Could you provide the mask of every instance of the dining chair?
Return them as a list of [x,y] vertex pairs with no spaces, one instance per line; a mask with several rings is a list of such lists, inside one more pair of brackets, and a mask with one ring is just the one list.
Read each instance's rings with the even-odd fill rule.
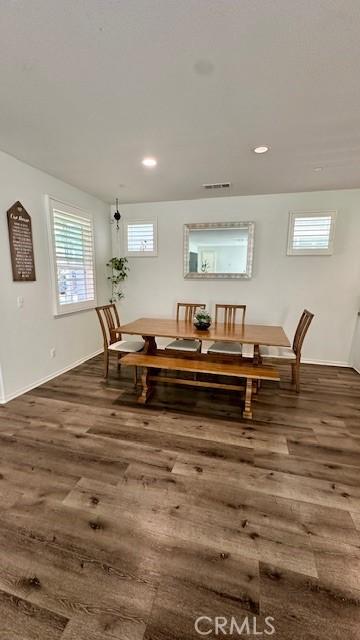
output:
[[[99,319],[104,341],[104,377],[108,379],[109,367],[109,358],[110,354],[115,354],[118,358],[118,370],[120,367],[122,355],[138,352],[142,350],[144,346],[144,341],[140,341],[130,340],[132,341],[123,340],[119,331],[120,323],[118,312],[115,304],[110,304],[106,305],[95,307]],[[137,372],[135,368],[135,384],[137,380]]]
[[314,314],[305,309],[302,314],[295,332],[292,348],[289,347],[260,346],[260,355],[262,360],[270,360],[279,364],[286,363],[291,364],[292,370],[292,382],[295,386],[297,394],[300,392],[300,376],[301,352],[304,340],[310,325],[314,317]]
[[[246,305],[220,304],[215,304],[215,326],[220,323],[219,318],[220,312],[223,315],[222,322],[225,328],[231,329],[235,325],[238,314],[238,312],[241,313],[241,324],[244,326],[246,310]],[[242,356],[242,345],[237,342],[232,342],[220,341],[214,343],[208,348],[207,353],[211,354],[226,355],[231,355]]]
[[[201,352],[202,340],[194,340],[177,338],[166,346],[164,350],[175,351],[181,351],[193,353]],[[205,309],[207,305],[200,303],[186,303],[182,302],[177,304],[176,315],[176,320],[178,323],[181,318],[188,323],[193,323],[193,319],[196,312],[200,309]]]

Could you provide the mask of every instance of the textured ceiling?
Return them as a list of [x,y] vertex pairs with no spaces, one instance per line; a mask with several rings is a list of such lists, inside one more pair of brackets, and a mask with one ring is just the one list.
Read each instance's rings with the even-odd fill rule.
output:
[[[225,195],[201,190],[202,183],[230,180],[232,184],[230,195],[360,187],[360,0],[113,0],[0,0],[0,149],[111,202],[117,195],[121,202],[168,200]],[[140,165],[144,155],[153,155],[159,160],[156,170],[147,170]],[[250,150],[259,144],[269,144],[272,151],[259,157]]]

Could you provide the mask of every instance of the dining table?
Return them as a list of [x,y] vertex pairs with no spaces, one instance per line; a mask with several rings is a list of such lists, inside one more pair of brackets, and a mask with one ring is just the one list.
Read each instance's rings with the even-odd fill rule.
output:
[[156,338],[182,339],[218,342],[235,342],[254,346],[253,363],[257,365],[260,361],[260,345],[268,346],[289,347],[290,343],[283,328],[277,325],[239,324],[233,324],[229,325],[222,322],[212,324],[207,330],[199,330],[190,322],[172,319],[143,317],[116,328],[115,333],[141,336],[145,342],[143,353],[148,354],[156,354],[157,348]]

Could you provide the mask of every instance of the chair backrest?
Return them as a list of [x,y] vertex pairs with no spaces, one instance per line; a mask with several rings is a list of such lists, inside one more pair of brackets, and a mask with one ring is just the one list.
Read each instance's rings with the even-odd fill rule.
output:
[[182,314],[186,322],[192,322],[195,314],[197,310],[206,308],[206,304],[194,303],[177,303],[176,320],[179,321]]
[[223,313],[223,321],[224,325],[231,326],[235,324],[236,320],[237,313],[238,311],[242,313],[241,322],[244,325],[246,309],[246,305],[219,304],[215,304],[215,325],[218,321],[219,313]]
[[314,314],[309,311],[305,309],[302,314],[295,332],[293,343],[293,350],[298,358],[300,358],[302,346],[307,332],[310,325],[314,316]]
[[100,306],[96,307],[96,311],[99,319],[104,340],[104,344],[105,350],[111,344],[121,339],[121,335],[117,333],[117,334],[114,333],[114,329],[120,326],[119,316],[115,304],[107,304],[109,305]]

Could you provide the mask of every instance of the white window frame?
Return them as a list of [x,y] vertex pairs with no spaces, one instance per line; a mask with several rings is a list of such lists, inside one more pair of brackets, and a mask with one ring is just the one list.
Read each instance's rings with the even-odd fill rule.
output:
[[[335,230],[337,211],[333,210],[320,210],[316,211],[312,210],[313,211],[293,211],[289,212],[288,242],[287,245],[287,255],[292,256],[329,255],[333,254]],[[331,221],[328,247],[323,249],[315,247],[314,248],[298,249],[293,248],[293,239],[295,223],[296,219],[301,218],[310,218],[312,217],[317,218],[322,217],[331,217]]]
[[[96,274],[95,244],[94,239],[95,233],[93,215],[88,211],[49,195],[45,197],[48,213],[47,218],[49,249],[53,304],[53,312],[55,317],[69,314],[85,310],[94,309],[97,305]],[[59,293],[57,269],[55,240],[54,225],[54,210],[60,208],[69,213],[86,219],[90,221],[92,232],[92,262],[93,274],[94,298],[88,301],[69,303],[63,306],[59,302]]]
[[[131,220],[133,219],[124,220],[123,226],[124,236],[124,255],[127,257],[156,257],[158,254],[157,227],[157,218],[149,218],[147,219],[141,219]],[[137,225],[137,224],[141,225],[146,224],[153,224],[153,251],[129,251],[128,246],[128,227],[131,226]]]

